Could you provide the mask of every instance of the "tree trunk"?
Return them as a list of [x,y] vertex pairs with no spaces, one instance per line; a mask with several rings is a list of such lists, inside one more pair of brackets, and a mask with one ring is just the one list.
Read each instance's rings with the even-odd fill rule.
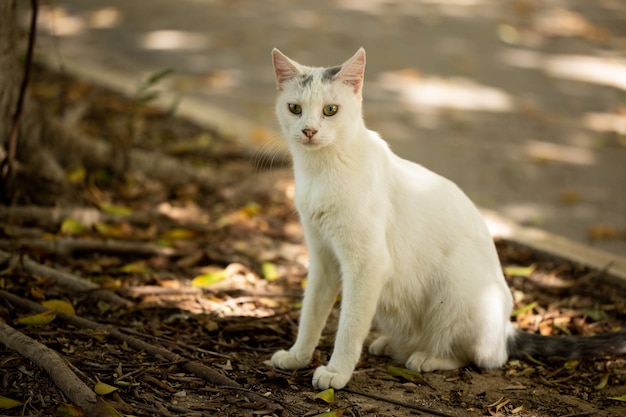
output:
[[[42,145],[42,138],[45,134],[45,118],[36,102],[27,94],[25,98],[23,110],[19,122],[19,131],[16,152],[16,160],[18,164],[13,181],[1,185],[3,189],[3,194],[15,196],[17,192],[23,195],[29,195],[32,202],[49,202],[51,195],[57,194],[62,190],[64,181],[64,171],[46,146]],[[3,158],[6,154],[14,117],[16,111],[21,81],[24,73],[19,63],[17,50],[18,34],[16,27],[16,21],[15,0],[1,0],[0,5],[0,142]],[[37,191],[29,192],[31,187],[35,187]]]

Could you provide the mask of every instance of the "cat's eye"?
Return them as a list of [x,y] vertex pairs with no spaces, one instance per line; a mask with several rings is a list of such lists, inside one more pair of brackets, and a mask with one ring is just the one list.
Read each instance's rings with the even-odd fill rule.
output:
[[323,114],[326,116],[331,116],[335,115],[338,111],[339,106],[337,105],[325,105],[323,109]]
[[289,103],[288,106],[290,112],[296,115],[300,115],[302,112],[302,107],[298,104],[293,103]]

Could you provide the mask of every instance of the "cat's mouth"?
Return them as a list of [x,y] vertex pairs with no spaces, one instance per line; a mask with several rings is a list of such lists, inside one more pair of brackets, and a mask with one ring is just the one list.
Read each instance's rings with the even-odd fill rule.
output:
[[300,138],[298,141],[299,144],[308,149],[312,150],[321,148],[324,145],[316,138],[310,138],[306,137],[304,138]]

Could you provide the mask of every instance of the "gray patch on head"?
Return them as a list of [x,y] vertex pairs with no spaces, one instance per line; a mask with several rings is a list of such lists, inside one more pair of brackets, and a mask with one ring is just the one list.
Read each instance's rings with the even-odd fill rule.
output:
[[300,83],[300,84],[303,88],[308,86],[312,83],[313,79],[313,75],[309,74],[307,75],[305,75],[301,76]]
[[340,72],[341,68],[341,66],[336,66],[338,67],[327,68],[324,72],[322,76],[322,80],[325,81],[330,81]]

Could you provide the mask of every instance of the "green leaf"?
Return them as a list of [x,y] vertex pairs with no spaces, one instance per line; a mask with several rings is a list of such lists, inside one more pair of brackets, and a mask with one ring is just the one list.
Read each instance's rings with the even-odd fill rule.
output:
[[280,276],[276,267],[274,263],[268,262],[263,262],[262,267],[262,273],[264,278],[268,281],[273,281],[279,278]]
[[16,323],[24,325],[35,326],[40,326],[45,325],[49,323],[55,319],[56,315],[54,311],[50,310],[38,314],[22,317],[15,320]]
[[1,396],[0,397],[0,409],[10,409],[18,406],[23,405],[23,402],[9,398]]
[[70,184],[79,184],[84,182],[87,176],[87,173],[85,168],[83,167],[79,167],[67,173],[66,178]]
[[536,268],[535,264],[531,264],[531,265],[526,267],[514,266],[508,266],[504,268],[504,274],[510,276],[516,276],[527,277],[531,275],[534,271]]
[[333,402],[335,398],[334,395],[334,388],[330,388],[323,391],[319,392],[311,397],[315,400],[318,399],[323,401],[329,404]]
[[533,309],[538,305],[537,301],[535,301],[520,308],[515,310],[511,313],[511,317],[515,317],[519,315],[527,312],[532,310]]
[[344,415],[346,411],[345,407],[344,409],[340,409],[315,415],[311,417],[340,417]]
[[78,235],[84,233],[87,229],[82,223],[75,219],[71,218],[67,218],[63,220],[60,229],[60,233],[63,235]]
[[421,373],[416,371],[410,370],[406,368],[397,367],[389,365],[387,368],[387,372],[394,377],[398,377],[410,382],[419,383],[424,383],[423,377]]
[[127,207],[110,204],[105,203],[101,203],[100,205],[99,203],[99,208],[104,212],[110,214],[121,216],[127,216],[132,214],[133,210],[132,209]]
[[626,402],[626,394],[618,397],[609,397],[608,399],[624,402]]
[[197,276],[192,281],[192,287],[208,287],[221,281],[226,278],[225,270],[221,270],[213,272]]
[[157,83],[161,80],[168,76],[172,75],[175,71],[172,69],[162,69],[164,70],[157,71],[151,74],[145,82],[144,85],[149,86],[153,85]]

